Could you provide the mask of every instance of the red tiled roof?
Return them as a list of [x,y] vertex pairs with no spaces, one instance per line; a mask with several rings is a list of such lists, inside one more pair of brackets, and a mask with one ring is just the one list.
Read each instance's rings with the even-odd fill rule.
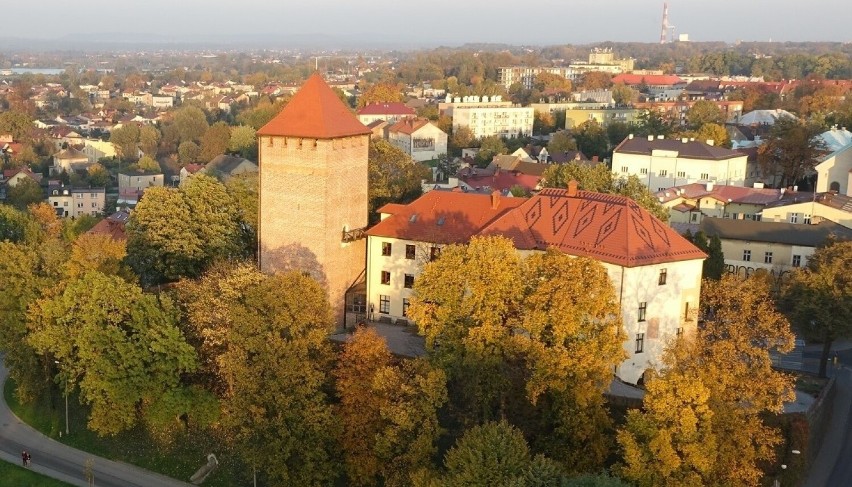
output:
[[[432,190],[408,205],[396,205],[391,209],[394,213],[377,224],[366,233],[371,236],[381,236],[425,242],[446,244],[457,243],[465,243],[480,230],[501,215],[523,203],[527,199],[448,191]],[[497,198],[496,208],[492,208],[492,198]],[[378,210],[383,213],[388,205]]]
[[642,84],[653,85],[670,85],[685,84],[687,82],[675,75],[648,75],[626,74],[620,74],[612,78],[612,83],[622,83],[626,85],[638,85]]
[[187,165],[183,167],[186,169],[188,173],[193,174],[194,174],[204,168],[205,166],[201,164],[187,164]]
[[716,160],[726,160],[744,156],[745,154],[723,147],[708,144],[704,142],[689,140],[685,142],[680,139],[664,139],[655,138],[651,140],[641,137],[625,138],[612,152],[646,155],[651,155],[653,150],[677,151],[681,158]]
[[126,212],[119,211],[99,222],[86,233],[95,234],[106,235],[110,237],[114,240],[125,241],[127,239],[125,227],[128,216]]
[[705,183],[692,183],[665,189],[654,194],[661,199],[661,202],[668,202],[679,198],[694,199],[710,197],[719,201],[745,204],[766,205],[780,201],[811,201],[814,193],[808,192],[781,191],[780,189],[742,187],[726,185],[714,185],[709,191]]
[[313,73],[278,115],[258,131],[257,135],[287,136],[326,139],[359,135],[367,135],[372,132],[358,121],[318,73]]
[[654,217],[631,199],[621,196],[581,191],[572,196],[568,190],[548,188],[527,200],[524,204],[504,214],[481,231],[480,235],[503,235],[513,240],[516,248],[526,250],[543,250],[554,247],[570,255],[590,257],[607,263],[628,267],[705,258],[705,254],[670,227]]
[[429,120],[425,119],[403,119],[388,128],[388,133],[401,133],[410,135],[426,125],[429,124]]
[[367,105],[357,111],[358,115],[395,115],[412,116],[416,115],[416,111],[413,109],[400,102],[388,102],[386,103],[375,103]]
[[525,174],[507,171],[500,171],[494,174],[466,175],[460,175],[460,179],[470,186],[477,189],[486,187],[501,191],[510,189],[515,186],[520,186],[528,192],[537,191],[539,183],[544,178],[539,175],[535,175]]

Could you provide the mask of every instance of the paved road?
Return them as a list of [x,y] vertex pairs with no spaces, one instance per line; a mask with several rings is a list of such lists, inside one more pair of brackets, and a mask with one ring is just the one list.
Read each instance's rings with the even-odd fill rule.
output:
[[[32,455],[32,471],[81,487],[86,487],[84,468],[88,459],[94,459],[94,469],[95,485],[99,487],[191,487],[191,485],[135,466],[98,457],[62,444],[43,435],[21,421],[10,411],[4,400],[0,396],[0,459],[21,465],[21,451],[26,450]],[[0,391],[8,375],[0,355]]]
[[[807,487],[835,487],[852,486],[852,423],[852,376],[852,370],[847,365],[835,370],[830,369],[829,374],[836,373],[836,394],[832,407],[832,417],[821,447],[811,467],[808,477],[803,485]],[[838,351],[838,356],[841,364],[852,364],[852,349]],[[804,357],[808,358],[811,353],[807,352]]]

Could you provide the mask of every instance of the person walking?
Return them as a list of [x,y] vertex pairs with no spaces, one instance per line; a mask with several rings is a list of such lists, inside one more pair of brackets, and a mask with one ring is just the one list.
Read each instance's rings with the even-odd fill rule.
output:
[[26,451],[22,451],[22,466],[25,467],[27,466],[27,459],[28,455]]

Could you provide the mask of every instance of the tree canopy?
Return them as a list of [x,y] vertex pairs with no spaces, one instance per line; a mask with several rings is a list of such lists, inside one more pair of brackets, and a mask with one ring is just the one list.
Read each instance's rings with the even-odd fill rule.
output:
[[371,221],[378,221],[378,216],[375,211],[386,203],[407,203],[414,200],[422,194],[421,180],[430,177],[428,168],[413,161],[410,156],[397,147],[382,139],[370,141],[369,156],[369,215]]

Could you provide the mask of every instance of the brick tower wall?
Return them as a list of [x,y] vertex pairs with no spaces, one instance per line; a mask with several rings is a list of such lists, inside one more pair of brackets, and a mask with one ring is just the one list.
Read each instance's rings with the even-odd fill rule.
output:
[[365,268],[366,244],[364,239],[349,243],[342,243],[342,230],[366,227],[368,198],[367,188],[369,135],[358,135],[334,139],[304,139],[280,136],[263,136],[259,138],[259,251],[260,267],[263,272],[273,273],[296,269],[308,272],[326,288],[336,323],[342,324],[346,290]]

